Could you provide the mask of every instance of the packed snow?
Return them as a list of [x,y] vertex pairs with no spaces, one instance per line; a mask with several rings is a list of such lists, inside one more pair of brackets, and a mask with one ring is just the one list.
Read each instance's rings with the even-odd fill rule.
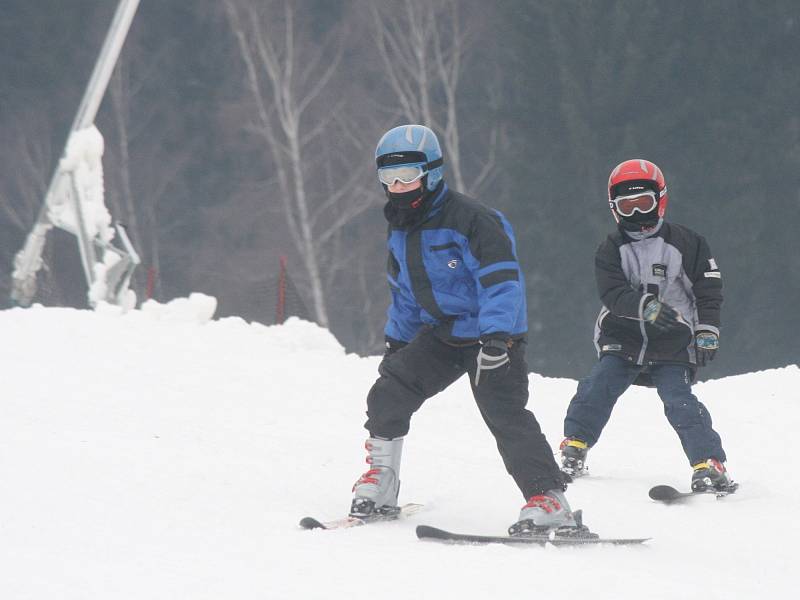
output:
[[[414,526],[423,523],[461,532],[499,534],[515,520],[523,499],[506,472],[463,379],[426,403],[415,417],[403,451],[401,501],[425,503],[423,511],[405,520],[340,531],[303,531],[296,524],[305,515],[334,520],[347,513],[352,482],[364,471],[365,401],[380,359],[347,354],[328,331],[297,319],[272,328],[233,318],[214,320],[215,299],[197,294],[165,304],[150,302],[128,313],[103,305],[95,311],[37,307],[0,311],[4,381],[0,422],[0,599],[328,599],[564,598],[600,600],[755,598],[791,596],[798,553],[800,486],[794,472],[793,444],[799,415],[800,370],[797,365],[707,382],[694,389],[710,410],[729,456],[729,468],[741,489],[728,498],[700,497],[688,504],[668,506],[650,501],[646,491],[656,483],[688,488],[691,472],[653,390],[633,389],[623,396],[602,439],[589,455],[590,475],[571,485],[567,493],[573,508],[583,508],[585,524],[606,537],[652,537],[643,547],[556,548],[552,547],[454,546],[416,540]],[[577,382],[531,375],[530,405],[554,447],[561,438],[561,421]]]

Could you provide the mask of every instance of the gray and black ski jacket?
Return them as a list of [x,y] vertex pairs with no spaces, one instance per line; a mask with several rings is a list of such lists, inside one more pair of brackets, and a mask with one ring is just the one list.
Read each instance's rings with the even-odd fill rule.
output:
[[[598,248],[595,259],[595,268],[598,291],[603,305],[596,322],[594,339],[598,355],[615,354],[640,365],[663,363],[685,363],[695,366],[694,333],[703,330],[720,333],[720,314],[723,297],[721,274],[705,239],[685,226],[663,222],[659,230],[651,236],[640,240],[634,240],[621,231],[611,234]],[[661,333],[642,320],[643,308],[653,296],[677,310],[683,326]]]

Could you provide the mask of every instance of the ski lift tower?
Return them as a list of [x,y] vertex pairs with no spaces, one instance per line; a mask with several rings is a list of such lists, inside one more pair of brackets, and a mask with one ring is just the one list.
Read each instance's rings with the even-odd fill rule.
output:
[[131,277],[140,260],[122,226],[116,222],[112,228],[111,217],[105,205],[102,167],[103,137],[93,124],[140,0],[120,0],[72,126],[64,149],[47,190],[43,205],[23,247],[14,258],[11,299],[18,306],[30,306],[37,291],[37,272],[43,267],[42,256],[47,234],[54,226],[77,237],[82,265],[88,287],[89,306],[96,307],[101,301],[131,309],[136,301],[134,292],[129,287]]

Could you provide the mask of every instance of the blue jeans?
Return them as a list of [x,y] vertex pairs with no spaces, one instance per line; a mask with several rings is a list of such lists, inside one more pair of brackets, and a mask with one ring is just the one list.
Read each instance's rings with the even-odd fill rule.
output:
[[[724,462],[726,458],[719,435],[713,430],[711,417],[707,409],[691,392],[691,372],[687,366],[676,364],[662,364],[648,367],[651,378],[663,403],[666,417],[678,435],[684,451],[692,465],[712,457]],[[596,443],[609,419],[616,401],[634,381],[644,368],[614,355],[604,355],[595,365],[587,377],[580,381],[577,391],[568,408],[564,424],[565,436],[580,439],[591,447]]]

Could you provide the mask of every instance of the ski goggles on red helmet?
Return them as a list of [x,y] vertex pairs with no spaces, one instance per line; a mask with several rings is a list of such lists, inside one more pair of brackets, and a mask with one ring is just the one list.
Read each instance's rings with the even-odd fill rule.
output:
[[611,202],[612,206],[620,216],[627,217],[631,217],[635,212],[648,213],[657,207],[658,200],[654,191],[646,191],[614,198]]

